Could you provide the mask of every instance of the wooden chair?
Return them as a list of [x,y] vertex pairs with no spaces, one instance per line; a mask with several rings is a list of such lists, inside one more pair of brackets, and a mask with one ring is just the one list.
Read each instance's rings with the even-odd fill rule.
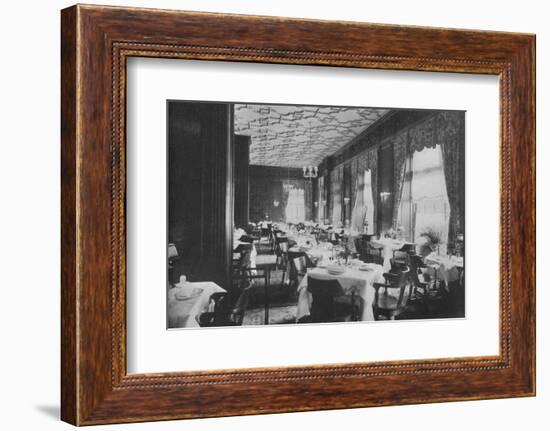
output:
[[409,264],[409,254],[408,252],[401,249],[399,250],[394,250],[393,253],[393,260],[404,264]]
[[[408,300],[411,295],[410,270],[409,266],[404,266],[397,274],[392,271],[390,274],[384,274],[384,278],[386,279],[386,283],[372,283],[375,290],[375,296],[373,304],[373,311],[375,320],[378,320],[382,316],[388,319],[393,320],[403,312],[406,308]],[[381,294],[380,289],[384,289]]]
[[227,292],[216,292],[210,296],[210,304],[214,303],[213,304],[213,311],[204,312],[198,316],[198,322],[201,327],[225,326],[226,322],[226,312],[228,299],[227,298]]
[[204,312],[198,316],[198,322],[201,327],[236,326],[241,326],[248,303],[250,288],[250,284],[248,287],[237,293],[232,294],[228,292],[217,292],[211,295],[210,301],[213,305],[213,311]]
[[365,255],[365,259],[364,261],[368,263],[375,263],[381,265],[384,263],[383,250],[382,248],[377,248],[373,247],[370,243],[366,242],[364,242],[366,251]]
[[364,244],[362,239],[358,237],[354,239],[354,243],[356,251],[360,260],[364,261],[364,256],[365,258],[366,251],[364,248]]
[[306,258],[305,254],[301,254],[295,253],[293,257],[289,257],[289,287],[295,291],[296,291],[307,271],[307,265]]
[[359,321],[360,311],[357,303],[355,291],[348,295],[345,294],[338,280],[334,279],[320,279],[308,276],[307,281],[307,288],[312,296],[312,303],[310,311],[309,321],[313,323],[319,323],[343,321]]
[[284,237],[276,236],[275,239],[275,253],[277,257],[276,266],[277,269],[283,269],[281,285],[284,285],[285,280],[285,276],[288,271],[288,253],[289,245],[288,238]]

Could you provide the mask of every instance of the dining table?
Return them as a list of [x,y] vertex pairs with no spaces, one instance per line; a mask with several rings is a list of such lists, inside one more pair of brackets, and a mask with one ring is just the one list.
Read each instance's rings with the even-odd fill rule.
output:
[[204,282],[187,282],[178,284],[173,287],[168,289],[167,296],[167,320],[169,329],[199,327],[199,323],[198,318],[203,312],[210,311],[210,296],[214,293],[227,291],[210,280]]
[[439,280],[444,281],[447,289],[449,288],[449,284],[458,281],[460,278],[460,274],[465,265],[462,257],[453,256],[437,255],[436,253],[432,253],[424,258],[424,261],[427,266],[426,273]]
[[334,257],[333,244],[326,242],[320,242],[314,245],[301,245],[296,244],[288,249],[289,253],[303,253],[307,255],[312,261],[323,262],[327,262]]
[[297,321],[310,314],[312,303],[312,296],[307,287],[307,276],[320,279],[336,279],[339,283],[346,295],[351,295],[353,291],[362,300],[361,321],[374,321],[374,316],[372,306],[374,300],[375,294],[373,283],[378,282],[384,282],[383,275],[384,271],[382,265],[372,264],[368,264],[368,270],[362,270],[358,267],[350,266],[345,267],[343,273],[335,275],[329,273],[327,269],[318,267],[310,269],[303,278],[298,288],[298,292]]
[[382,248],[383,264],[383,268],[385,272],[389,272],[391,268],[391,260],[393,256],[394,251],[400,250],[402,248],[407,245],[415,245],[414,243],[404,240],[383,237],[383,238],[376,239],[372,238],[369,243],[375,248]]

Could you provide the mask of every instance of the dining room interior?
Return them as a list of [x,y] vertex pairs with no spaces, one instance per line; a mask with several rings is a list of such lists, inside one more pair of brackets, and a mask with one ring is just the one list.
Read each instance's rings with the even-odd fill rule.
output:
[[370,322],[465,318],[465,111],[370,107],[326,106],[168,100],[167,105],[167,202],[166,317],[167,329],[263,325]]

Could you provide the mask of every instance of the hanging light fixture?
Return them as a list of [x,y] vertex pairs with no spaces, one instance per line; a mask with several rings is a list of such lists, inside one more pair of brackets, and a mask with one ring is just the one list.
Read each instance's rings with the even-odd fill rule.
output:
[[[303,175],[305,179],[308,179],[317,178],[318,174],[318,167],[316,166],[303,166]],[[311,122],[309,122],[309,147],[311,148],[312,143],[311,130]]]

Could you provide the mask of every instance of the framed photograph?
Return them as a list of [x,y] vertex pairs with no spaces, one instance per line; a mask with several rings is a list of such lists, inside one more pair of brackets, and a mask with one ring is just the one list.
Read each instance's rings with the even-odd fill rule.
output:
[[535,395],[535,35],[81,5],[62,10],[62,113],[62,420],[82,425],[528,396]]

